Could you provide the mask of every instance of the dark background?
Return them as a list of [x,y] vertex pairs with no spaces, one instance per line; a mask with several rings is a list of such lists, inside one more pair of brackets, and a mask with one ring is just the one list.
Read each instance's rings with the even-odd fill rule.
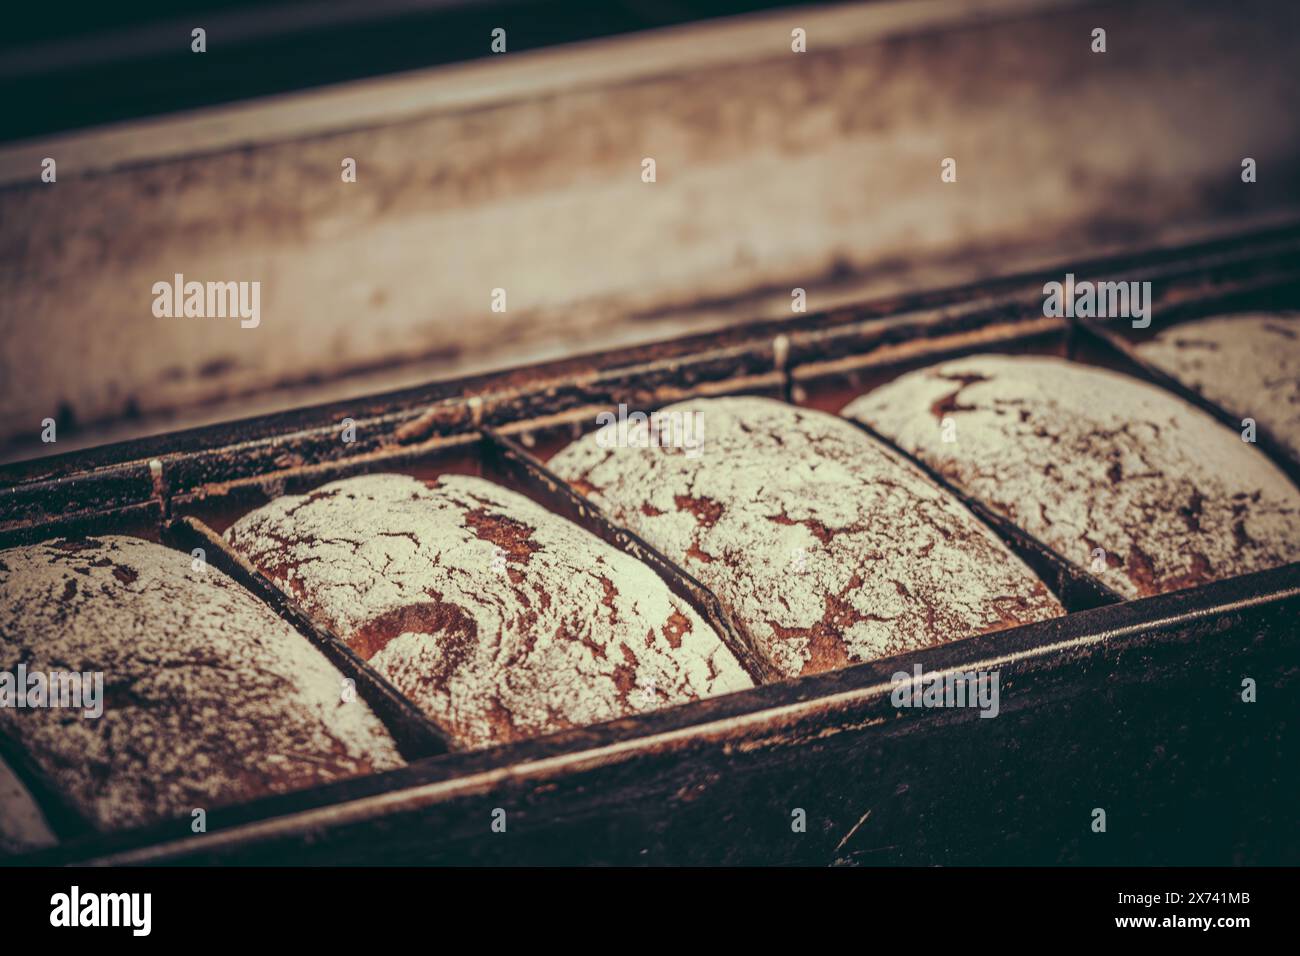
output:
[[[505,27],[510,52],[772,8],[801,5],[795,0],[598,0],[566,3],[529,0],[284,0],[138,0],[125,4],[10,4],[4,11],[0,39],[0,103],[4,103],[0,143],[73,128],[489,56],[492,29]],[[202,26],[207,32],[207,53],[191,53],[191,29]]]

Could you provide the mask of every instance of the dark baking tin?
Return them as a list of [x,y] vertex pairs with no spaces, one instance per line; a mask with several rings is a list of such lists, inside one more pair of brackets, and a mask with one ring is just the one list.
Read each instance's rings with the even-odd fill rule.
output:
[[[191,834],[186,820],[108,836],[80,836],[19,862],[442,863],[1263,863],[1300,861],[1300,823],[1293,809],[1300,762],[1295,733],[1300,563],[1176,593],[1076,611],[1063,618],[957,641],[920,652],[487,750],[431,755],[397,771],[251,802],[209,814],[209,833]],[[596,412],[620,402],[647,409],[687,396],[773,389],[786,392],[827,375],[889,373],[957,351],[1001,348],[1078,331],[1042,316],[1042,283],[1070,271],[1091,279],[1151,279],[1158,322],[1165,306],[1191,311],[1294,303],[1300,284],[1299,227],[1069,267],[576,359],[28,462],[0,469],[0,545],[44,538],[74,524],[87,533],[149,507],[160,522],[227,494],[261,496],[482,441],[503,469],[550,488],[553,508],[603,518],[503,434],[531,438],[593,421]],[[985,721],[972,709],[898,709],[891,704],[891,675],[920,663],[926,670],[997,671],[1001,681],[1001,715]],[[357,421],[358,443],[340,443],[336,424],[345,416]],[[605,528],[624,547],[645,546],[624,530]],[[1240,700],[1245,677],[1257,682],[1257,703]],[[1095,808],[1108,811],[1107,833],[1091,830]],[[195,522],[166,524],[168,535],[203,530]],[[508,814],[505,834],[490,827],[499,808]],[[702,599],[692,578],[675,584]]]

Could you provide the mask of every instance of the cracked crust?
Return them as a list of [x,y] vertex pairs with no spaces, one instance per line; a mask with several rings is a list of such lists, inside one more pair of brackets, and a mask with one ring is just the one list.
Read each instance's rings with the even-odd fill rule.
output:
[[479,478],[452,475],[427,483],[403,475],[380,474],[333,482],[305,496],[281,498],[241,519],[226,533],[231,545],[292,594],[312,617],[333,629],[397,687],[469,747],[483,747],[750,687],[752,682],[710,627],[648,568],[570,522],[552,514],[525,497]]
[[[1129,599],[1174,590],[1300,560],[1300,495],[1271,461],[1207,415],[1154,386],[1123,375],[1054,358],[986,355],[942,363],[904,376],[851,403],[842,413],[866,423],[920,458],[951,481],[1085,569],[1092,566],[1095,548],[1106,551],[1104,582]],[[955,441],[943,442],[941,420],[948,416],[955,425]]]
[[191,812],[402,765],[391,736],[363,701],[342,702],[342,675],[292,627],[214,567],[195,573],[188,555],[142,540],[115,535],[92,539],[60,540],[0,552],[0,669],[14,674],[20,662],[30,671],[103,672],[103,715],[89,720],[75,709],[0,708],[0,731],[26,749],[47,778],[93,826],[104,831],[185,815]]
[[621,522],[654,544],[712,588],[763,654],[787,676],[818,672],[1061,614],[1063,610],[1047,589],[989,530],[915,468],[854,427],[828,414],[761,398],[698,399],[668,406],[664,412],[701,413],[705,445],[695,459],[672,447],[602,447],[593,432],[553,457],[549,466]]
[[1300,312],[1230,314],[1181,324],[1136,347],[1140,356],[1184,385],[1205,396],[1239,418],[1251,418],[1300,461]]

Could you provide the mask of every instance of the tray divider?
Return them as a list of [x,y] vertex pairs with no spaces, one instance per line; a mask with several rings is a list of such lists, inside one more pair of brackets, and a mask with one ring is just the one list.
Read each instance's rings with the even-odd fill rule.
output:
[[268,606],[322,653],[344,676],[355,681],[358,696],[369,705],[391,733],[403,758],[408,762],[461,749],[451,735],[396,689],[331,630],[314,622],[294,600],[242,556],[232,549],[224,539],[198,518],[183,517],[168,523],[165,541],[187,551],[202,547],[207,562],[226,574]]
[[547,509],[571,521],[654,570],[676,595],[689,603],[704,617],[756,684],[762,685],[783,679],[775,667],[762,656],[744,631],[727,611],[712,590],[634,532],[616,523],[572,485],[554,473],[520,444],[492,429],[483,430],[483,462],[489,467],[535,495]]
[[78,513],[65,517],[58,517],[16,526],[0,530],[0,550],[38,543],[51,538],[89,536],[118,533],[133,534],[146,527],[157,533],[161,531],[162,521],[157,499],[127,506],[88,513]]
[[[1076,317],[1073,321],[1081,340],[1093,345],[1118,360],[1119,365],[1134,376],[1171,393],[1205,412],[1238,434],[1241,428],[1240,419],[1218,403],[1190,388],[1142,357],[1130,341],[1116,331],[1093,319]],[[1256,435],[1256,447],[1287,474],[1292,483],[1300,487],[1300,460],[1271,436],[1266,428],[1258,428]]]
[[1048,545],[955,486],[943,475],[863,422],[843,419],[916,467],[969,510],[1041,578],[1055,593],[1068,613],[1124,602],[1125,598],[1108,586],[1070,562]]
[[[97,832],[90,819],[83,815],[41,769],[35,760],[20,743],[4,734],[0,734],[0,757],[26,789],[57,841],[57,846],[79,838],[93,837]],[[0,866],[9,861],[0,856]]]

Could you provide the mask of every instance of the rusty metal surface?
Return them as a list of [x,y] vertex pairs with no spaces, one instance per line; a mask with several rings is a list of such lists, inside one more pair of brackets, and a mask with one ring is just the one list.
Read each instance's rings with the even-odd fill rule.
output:
[[[63,849],[66,856],[101,863],[833,863],[1294,863],[1300,844],[1292,800],[1298,770],[1294,720],[1300,564],[1200,588],[1098,609],[924,651],[492,750],[431,758],[396,772],[210,813],[210,833],[198,836],[163,827]],[[1004,685],[1002,714],[986,722],[969,710],[899,710],[890,704],[890,675],[917,662],[928,671],[999,669]],[[1260,704],[1242,706],[1232,689],[1244,673],[1260,678]],[[1106,837],[1089,833],[1089,810],[1105,806],[1114,821]],[[489,830],[494,808],[509,812],[507,834]],[[808,832],[793,833],[790,813],[800,807],[808,814]]]
[[[130,529],[177,547],[206,546],[217,562],[329,654],[396,730],[413,762],[406,769],[212,811],[209,834],[194,836],[179,822],[103,837],[64,828],[62,846],[28,858],[35,862],[885,862],[1271,862],[1300,860],[1300,824],[1286,808],[1300,764],[1293,735],[1300,564],[1127,603],[1014,526],[959,495],[1055,589],[1072,613],[1060,619],[959,641],[902,657],[785,682],[764,671],[708,589],[633,534],[614,525],[515,440],[571,427],[618,400],[649,409],[688,394],[755,390],[804,399],[828,382],[887,376],[942,355],[992,348],[1048,348],[1124,367],[1126,359],[1092,328],[1043,321],[1038,275],[674,341],[656,349],[606,354],[351,402],[361,448],[338,442],[333,422],[346,409],[332,405],[4,469],[2,547],[50,536]],[[379,468],[423,474],[462,469],[506,482],[645,562],[712,621],[763,685],[741,693],[474,753],[452,753],[443,733],[220,541],[220,525],[276,495]],[[1159,315],[1192,313],[1242,302],[1294,302],[1300,289],[1300,229],[1071,270],[1099,278],[1151,278]],[[1000,670],[1007,714],[982,722],[972,712],[900,711],[889,703],[890,674],[919,662],[928,670]],[[1108,844],[1088,842],[1086,811],[1070,801],[1114,806],[1146,826]],[[1249,815],[1211,821],[1187,844],[1161,813],[1195,814],[1229,799]],[[1246,675],[1259,679],[1262,703],[1234,709],[1234,686]],[[488,814],[508,806],[514,835],[494,841]],[[1060,822],[1078,812],[1080,838],[1062,842]],[[792,840],[790,812],[806,809],[809,831]]]
[[[691,395],[783,384],[787,377],[843,366],[895,364],[901,359],[977,343],[990,344],[1065,327],[1064,320],[1043,320],[1041,283],[1068,270],[1100,280],[1151,280],[1160,316],[1221,303],[1300,281],[1300,224],[1230,239],[1129,256],[1066,264],[1052,269],[776,320],[747,323],[723,330],[460,379],[0,466],[0,527],[55,516],[39,502],[52,498],[69,510],[96,510],[149,499],[154,491],[147,462],[159,460],[170,495],[185,494],[207,483],[225,482],[466,437],[483,425],[506,430],[532,420],[580,415],[624,401],[644,408]],[[338,440],[339,424],[344,417],[355,420],[357,440],[349,445]],[[785,335],[785,359],[778,363],[776,341]],[[76,476],[73,489],[63,482]]]

